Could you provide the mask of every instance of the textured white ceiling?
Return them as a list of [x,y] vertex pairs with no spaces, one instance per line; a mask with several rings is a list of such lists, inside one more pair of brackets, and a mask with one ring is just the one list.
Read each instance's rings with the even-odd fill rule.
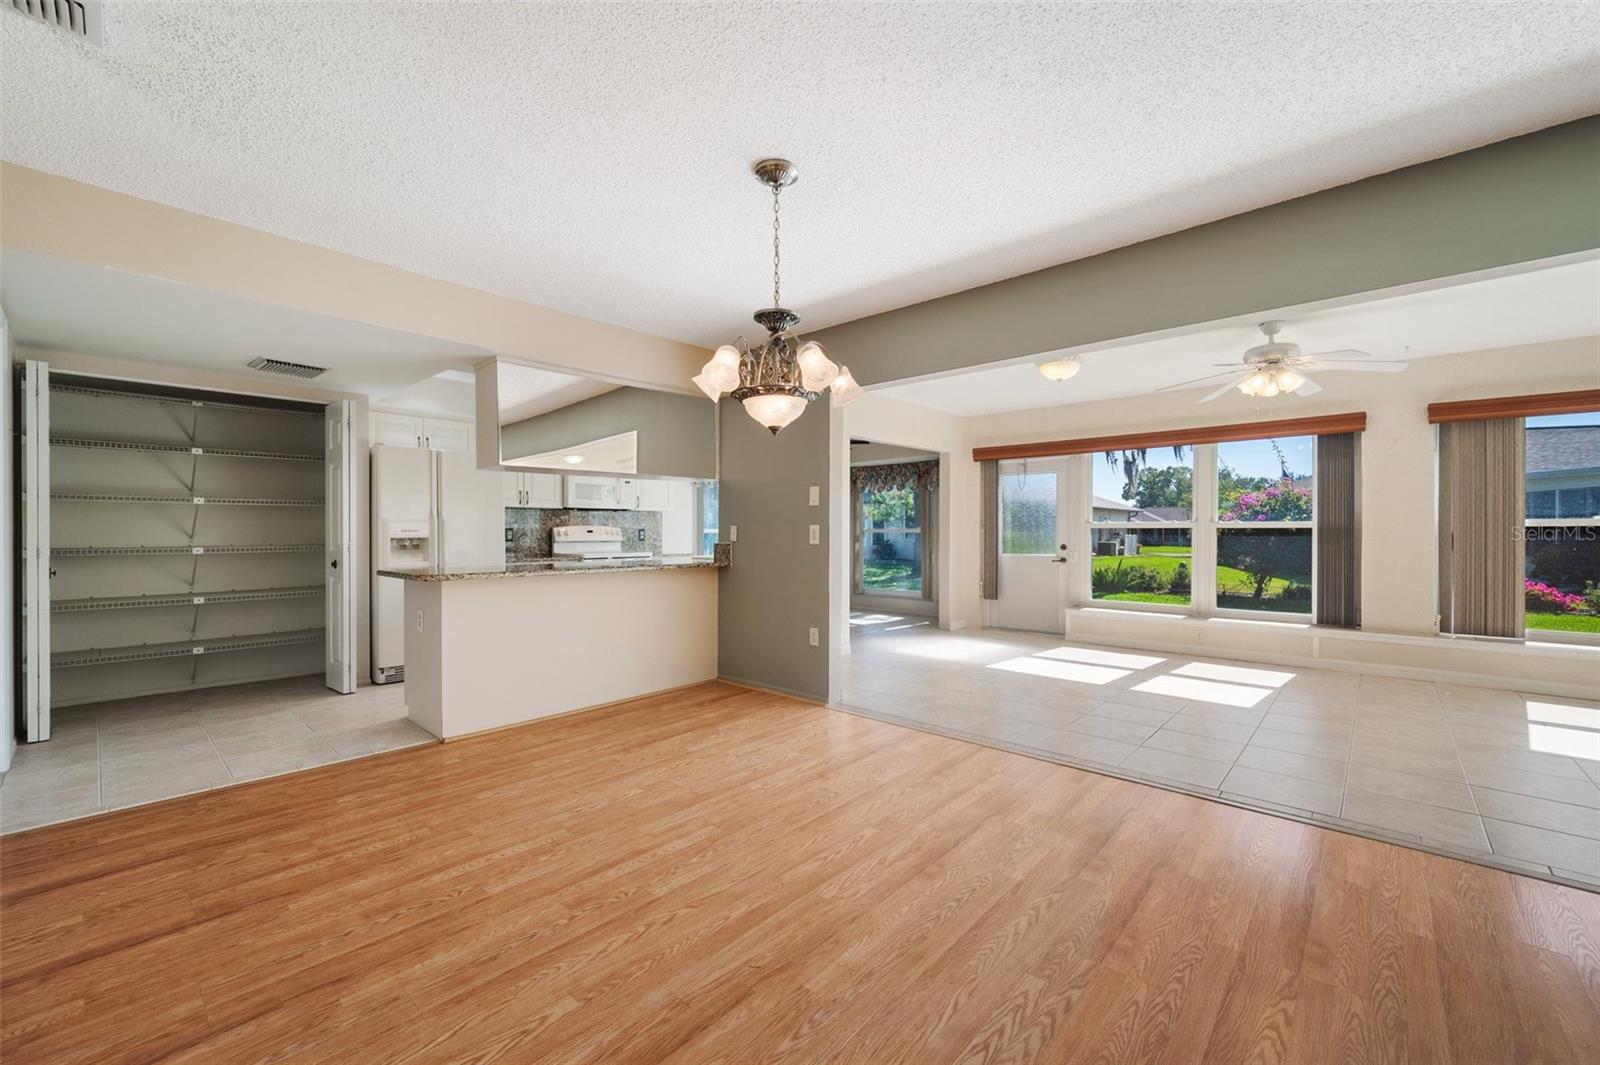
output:
[[[1376,359],[1397,361],[1600,334],[1600,262],[1585,260],[1529,272],[1306,312],[1269,311],[1250,319],[1214,324],[1178,335],[1077,352],[1083,367],[1068,381],[1052,382],[1042,376],[1035,365],[1049,357],[878,389],[874,393],[965,416],[988,414],[1139,395],[1218,372],[1217,364],[1241,363],[1244,350],[1265,341],[1257,326],[1258,319],[1281,318],[1287,323],[1279,339],[1299,344],[1305,354],[1348,348],[1367,351]],[[1218,380],[1194,388],[1196,400],[1223,383]],[[1364,376],[1376,390],[1384,387],[1387,376]]]
[[1600,110],[1600,5],[1575,3],[849,4],[106,3],[104,47],[86,46],[10,14],[0,18],[5,159],[507,296],[706,345],[744,330],[769,293],[768,198],[746,172],[755,157],[783,152],[799,163],[802,181],[786,195],[786,300],[814,328],[1002,278]]

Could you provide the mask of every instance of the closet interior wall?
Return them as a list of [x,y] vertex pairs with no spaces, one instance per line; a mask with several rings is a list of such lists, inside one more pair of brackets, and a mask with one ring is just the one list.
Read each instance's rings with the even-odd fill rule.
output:
[[176,390],[55,373],[51,375],[51,704],[62,706],[324,672],[324,426],[321,406]]

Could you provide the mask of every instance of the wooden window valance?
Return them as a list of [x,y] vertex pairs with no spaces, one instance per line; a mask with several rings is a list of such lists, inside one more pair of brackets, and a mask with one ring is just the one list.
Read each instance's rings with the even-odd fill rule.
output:
[[1428,420],[1432,424],[1587,412],[1600,410],[1600,389],[1562,392],[1438,403],[1428,405]]
[[1335,434],[1365,431],[1366,412],[1352,412],[1341,414],[1211,426],[974,448],[972,454],[974,461],[1038,458],[1121,450],[1203,444],[1293,436]]
[[872,464],[851,467],[851,486],[856,491],[892,491],[908,487],[913,487],[922,490],[935,490],[938,485],[938,460],[927,461]]

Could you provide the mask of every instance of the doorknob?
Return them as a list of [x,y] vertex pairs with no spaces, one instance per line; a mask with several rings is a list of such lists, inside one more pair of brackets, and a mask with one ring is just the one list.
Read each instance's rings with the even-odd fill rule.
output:
[[336,570],[338,567],[338,558],[331,559],[331,568]]

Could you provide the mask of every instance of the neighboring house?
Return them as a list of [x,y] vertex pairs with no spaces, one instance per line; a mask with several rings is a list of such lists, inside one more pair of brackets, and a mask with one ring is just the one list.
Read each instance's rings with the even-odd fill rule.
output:
[[1526,429],[1525,434],[1526,460],[1526,517],[1530,519],[1547,518],[1600,518],[1600,433],[1590,426],[1552,426]]
[[[1140,544],[1153,545],[1188,544],[1190,536],[1189,528],[1125,530],[1127,529],[1098,527],[1093,530],[1092,550],[1097,554],[1136,554]],[[1122,501],[1093,496],[1092,501],[1092,521],[1098,525],[1102,523],[1148,522],[1153,523],[1187,522],[1190,514],[1182,508],[1168,507],[1142,508]]]

